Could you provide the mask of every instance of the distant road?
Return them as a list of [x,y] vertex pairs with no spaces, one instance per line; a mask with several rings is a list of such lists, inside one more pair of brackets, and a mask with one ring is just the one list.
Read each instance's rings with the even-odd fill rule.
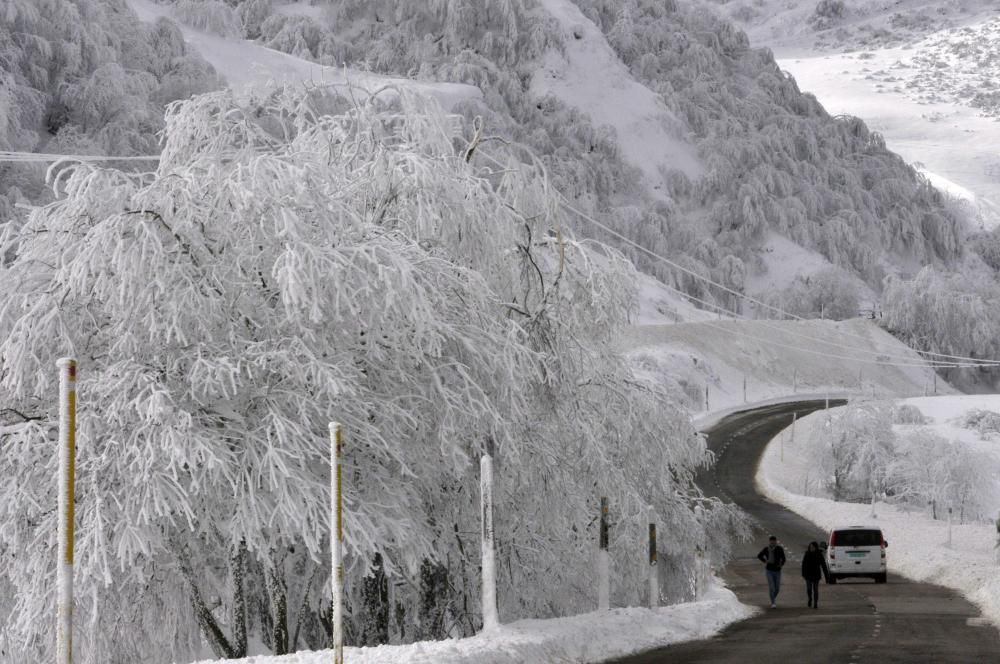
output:
[[[876,585],[868,580],[841,581],[835,586],[821,584],[819,610],[806,608],[805,586],[799,574],[800,555],[809,541],[825,538],[823,529],[757,494],[754,484],[755,471],[767,442],[790,423],[793,411],[801,417],[824,406],[823,400],[763,407],[731,415],[707,432],[709,447],[719,455],[717,465],[698,478],[704,492],[733,501],[757,519],[763,528],[750,543],[737,547],[735,560],[723,571],[723,577],[742,602],[762,607],[761,615],[735,624],[713,639],[676,645],[619,660],[615,664],[755,663],[762,662],[863,664],[868,663],[967,663],[1000,662],[1000,634],[981,617],[978,609],[955,592],[936,585],[912,582],[891,574],[886,585]],[[767,609],[767,590],[763,569],[754,556],[765,545],[767,533],[775,533],[789,554],[776,610]],[[891,541],[887,554],[892,555]]]

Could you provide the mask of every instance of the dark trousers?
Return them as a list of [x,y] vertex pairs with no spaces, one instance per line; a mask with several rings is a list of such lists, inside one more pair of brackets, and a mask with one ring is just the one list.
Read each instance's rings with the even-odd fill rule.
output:
[[813,580],[805,579],[809,606],[818,605],[819,590],[819,580]]

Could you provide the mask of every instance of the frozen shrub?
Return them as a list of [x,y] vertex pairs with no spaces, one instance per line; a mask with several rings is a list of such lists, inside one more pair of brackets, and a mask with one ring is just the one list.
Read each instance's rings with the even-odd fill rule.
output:
[[815,9],[813,16],[817,19],[838,19],[843,18],[846,12],[846,7],[843,0],[820,0]]
[[993,411],[978,409],[973,409],[966,412],[962,417],[962,425],[964,428],[971,429],[977,432],[984,438],[990,438],[1000,433],[1000,414]]
[[242,34],[240,17],[234,9],[220,0],[180,0],[173,6],[173,14],[180,22],[200,30],[226,37],[236,37]]
[[921,425],[926,424],[927,420],[918,408],[909,404],[899,404],[893,408],[892,417],[893,424],[910,425]]

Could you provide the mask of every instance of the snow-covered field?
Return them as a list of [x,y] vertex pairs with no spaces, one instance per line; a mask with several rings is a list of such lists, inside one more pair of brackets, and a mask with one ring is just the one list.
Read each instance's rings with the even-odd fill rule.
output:
[[[731,623],[751,616],[757,610],[740,603],[731,591],[714,587],[699,601],[651,610],[642,608],[623,608],[549,620],[522,620],[469,638],[367,648],[345,648],[345,661],[349,664],[522,664],[530,662],[598,662],[679,642],[707,638]],[[301,652],[286,656],[261,656],[229,661],[251,664],[326,664],[331,661],[331,650],[312,652]]]
[[[663,379],[678,381],[690,399],[693,410],[715,412],[780,397],[862,395],[883,398],[934,393],[935,381],[932,371],[922,365],[916,353],[867,320],[832,321],[710,320],[681,324],[643,325],[632,328],[623,343],[634,365]],[[939,394],[952,394],[954,389],[937,379],[936,388]],[[705,402],[705,387],[709,389],[707,408]],[[890,366],[884,362],[891,362],[910,366]]]
[[[813,428],[824,425],[826,413],[818,412],[797,422],[794,436],[788,428],[772,440],[763,457],[757,473],[758,487],[764,495],[826,528],[851,524],[876,524],[882,528],[889,543],[887,558],[890,574],[895,573],[917,580],[940,584],[957,590],[981,607],[985,616],[995,624],[1000,625],[1000,564],[997,531],[991,523],[953,523],[950,547],[948,520],[932,518],[929,511],[909,510],[880,502],[874,505],[832,501],[823,489],[816,458],[809,456],[807,442]],[[990,450],[1000,460],[1000,443],[961,425],[960,419],[968,410],[979,409],[1000,413],[1000,395],[983,396],[955,396],[909,399],[902,402],[917,407],[929,421],[924,426],[955,444]]]

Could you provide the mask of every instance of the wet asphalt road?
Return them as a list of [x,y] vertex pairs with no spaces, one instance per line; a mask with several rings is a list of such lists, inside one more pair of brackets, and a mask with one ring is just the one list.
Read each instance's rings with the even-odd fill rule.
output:
[[[753,480],[761,453],[769,440],[790,423],[793,411],[800,417],[825,406],[822,400],[766,407],[732,415],[707,432],[710,446],[718,455],[717,465],[698,479],[705,492],[735,502],[759,521],[761,528],[751,542],[737,546],[736,557],[721,575],[743,603],[763,607],[759,616],[734,624],[713,639],[680,644],[620,660],[615,664],[754,663],[763,662],[862,664],[867,663],[1000,663],[1000,633],[983,620],[978,609],[953,591],[939,586],[909,581],[890,573],[888,583],[876,585],[871,580],[843,580],[832,586],[821,583],[819,609],[807,609],[804,583],[799,575],[800,555],[809,541],[824,539],[823,529],[758,495]],[[776,534],[789,555],[776,610],[767,609],[767,588],[762,566],[754,557],[766,543],[767,532]],[[887,554],[892,555],[891,541]]]

